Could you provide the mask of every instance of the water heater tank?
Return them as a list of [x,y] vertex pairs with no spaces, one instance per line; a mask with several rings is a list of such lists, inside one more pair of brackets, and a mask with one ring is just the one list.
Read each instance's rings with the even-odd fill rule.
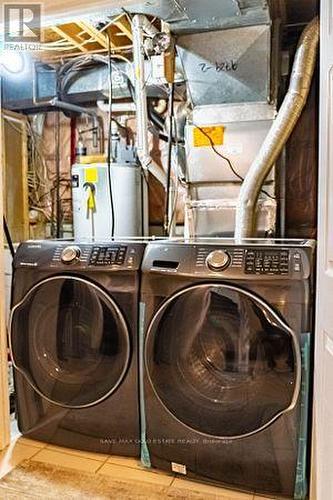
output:
[[78,240],[102,240],[106,241],[112,239],[112,225],[111,192],[114,206],[114,238],[138,237],[142,236],[142,179],[140,167],[133,163],[112,163],[110,169],[110,178],[108,172],[108,166],[105,162],[96,164],[73,164],[72,171],[73,213],[74,237]]

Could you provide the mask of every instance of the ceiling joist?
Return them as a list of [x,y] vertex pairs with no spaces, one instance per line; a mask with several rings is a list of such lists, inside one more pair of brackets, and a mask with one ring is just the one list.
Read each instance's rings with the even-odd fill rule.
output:
[[40,59],[53,61],[59,59],[74,57],[83,53],[99,53],[108,52],[109,42],[112,53],[119,53],[131,49],[133,41],[131,23],[126,13],[109,20],[100,27],[86,21],[77,21],[44,29],[44,42],[43,46],[44,52]]

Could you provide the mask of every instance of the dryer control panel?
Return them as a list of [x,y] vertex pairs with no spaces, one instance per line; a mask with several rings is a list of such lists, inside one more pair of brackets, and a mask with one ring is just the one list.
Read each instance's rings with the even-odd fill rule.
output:
[[169,241],[153,243],[148,246],[143,266],[143,272],[151,272],[165,275],[193,276],[202,278],[260,280],[286,280],[295,279],[300,280],[308,278],[313,267],[313,262],[315,245],[312,241],[301,243],[283,240],[282,244],[270,244],[258,239],[257,244],[251,241],[250,244],[238,244],[227,241],[216,242],[211,240],[207,241],[200,241],[190,242]]
[[250,249],[246,251],[245,260],[245,274],[257,274],[280,275],[288,275],[289,271],[290,250],[280,250]]

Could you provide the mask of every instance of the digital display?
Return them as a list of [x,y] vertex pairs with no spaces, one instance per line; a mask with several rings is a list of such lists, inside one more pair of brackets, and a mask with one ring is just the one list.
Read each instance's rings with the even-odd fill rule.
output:
[[127,248],[122,246],[121,247],[109,246],[110,247],[105,246],[99,247],[101,246],[93,247],[90,258],[90,265],[98,266],[119,265],[123,265],[125,260],[126,252]]

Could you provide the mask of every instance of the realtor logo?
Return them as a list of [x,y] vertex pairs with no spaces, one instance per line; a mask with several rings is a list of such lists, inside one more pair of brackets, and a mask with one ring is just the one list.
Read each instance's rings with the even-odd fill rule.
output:
[[41,4],[34,3],[32,4],[24,3],[16,4],[12,3],[10,4],[4,4],[4,26],[5,30],[4,39],[5,43],[41,43]]

